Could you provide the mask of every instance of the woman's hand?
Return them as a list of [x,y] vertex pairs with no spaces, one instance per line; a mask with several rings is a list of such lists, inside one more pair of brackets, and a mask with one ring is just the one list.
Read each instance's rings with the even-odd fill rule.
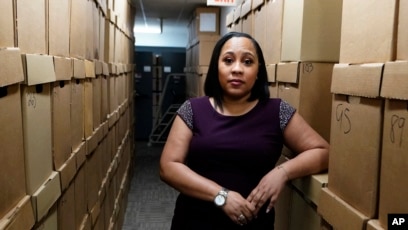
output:
[[266,202],[270,202],[267,208],[267,212],[273,208],[278,198],[280,193],[284,187],[289,178],[283,168],[279,169],[276,167],[263,177],[257,186],[251,192],[247,199],[255,208],[256,216],[260,209]]
[[[254,206],[248,201],[238,193],[233,191],[229,191],[228,196],[226,203],[222,208],[223,210],[229,217],[232,221],[240,225],[244,225],[248,223],[253,219],[255,218],[256,211],[255,206]],[[245,218],[241,217],[242,214]]]

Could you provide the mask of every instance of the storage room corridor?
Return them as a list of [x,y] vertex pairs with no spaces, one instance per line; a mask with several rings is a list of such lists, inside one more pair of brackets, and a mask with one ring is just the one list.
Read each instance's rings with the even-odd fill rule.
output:
[[148,146],[148,142],[142,141],[135,141],[135,150],[133,175],[130,184],[130,188],[128,194],[128,199],[124,222],[122,230],[169,230],[176,197],[178,193],[172,188],[160,180],[159,175],[159,159],[162,149],[162,145],[158,145]]

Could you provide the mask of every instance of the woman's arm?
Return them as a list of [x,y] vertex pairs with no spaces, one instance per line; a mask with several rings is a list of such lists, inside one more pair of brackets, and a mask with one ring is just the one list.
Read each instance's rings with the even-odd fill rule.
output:
[[323,138],[296,112],[287,125],[284,132],[285,145],[297,154],[294,158],[286,162],[281,165],[287,173],[290,180],[320,172],[325,170],[328,168],[329,152],[329,143]]
[[197,174],[184,164],[188,152],[189,146],[193,133],[179,116],[176,116],[169,134],[160,159],[160,178],[165,182],[177,190],[184,194],[204,200],[212,201],[216,194],[221,190],[221,186],[210,180]]
[[263,177],[257,186],[248,197],[247,200],[257,207],[256,213],[258,212],[260,207],[265,203],[269,201],[269,204],[267,210],[270,210],[274,205],[278,198],[280,193],[288,180],[290,180],[320,172],[328,168],[329,148],[329,144],[296,112],[289,121],[283,133],[286,146],[297,153],[296,157],[287,161],[276,167]]

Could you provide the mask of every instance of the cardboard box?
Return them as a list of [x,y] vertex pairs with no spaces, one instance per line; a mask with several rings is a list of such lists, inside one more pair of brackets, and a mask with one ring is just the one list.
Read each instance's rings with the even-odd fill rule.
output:
[[[111,115],[117,111],[118,105],[117,97],[116,96],[117,92],[115,89],[117,80],[117,76],[113,76],[111,75],[110,79],[109,77],[108,88],[108,94],[109,96],[108,100],[109,110],[109,115]],[[115,120],[116,122],[116,117]]]
[[86,201],[88,210],[92,210],[92,209],[98,201],[98,193],[100,189],[102,181],[102,176],[100,168],[101,168],[102,151],[100,147],[97,147],[92,153],[88,154],[86,163],[85,167],[86,195]]
[[53,57],[48,55],[29,54],[25,54],[23,57],[23,63],[25,70],[25,84],[30,86],[40,84],[48,83],[56,81],[55,69],[54,66]]
[[[98,60],[101,58],[99,48],[100,50],[100,35],[101,37],[100,30],[100,23],[101,23],[100,19],[100,15],[102,14],[97,4],[92,7],[93,23],[93,45],[92,54],[91,54],[94,60]],[[104,26],[104,21],[103,24]]]
[[[8,189],[0,189],[0,219],[9,211],[26,195],[25,180],[24,153],[23,132],[20,88],[19,84],[14,84],[0,89],[0,91],[7,94],[0,96],[0,106],[3,111],[0,115],[0,124],[2,124],[2,131],[0,134],[0,145],[3,147],[0,155],[0,162],[2,162],[0,169],[0,186]],[[13,177],[13,181],[9,179]]]
[[70,119],[71,107],[71,88],[70,81],[59,81],[57,82],[51,83],[52,87],[52,130],[53,144],[52,142],[53,150],[53,164],[55,169],[59,169],[66,161],[70,156],[72,151],[71,146],[71,135],[67,136],[66,134],[71,132],[71,123]]
[[109,92],[108,84],[110,76],[109,77],[109,72],[107,63],[103,63],[102,66],[103,71],[101,79],[101,119],[102,121],[106,121],[109,113],[109,106],[108,102],[109,100],[109,96],[108,92]]
[[98,60],[103,61],[105,57],[105,18],[104,13],[100,13],[99,16],[99,53],[98,57],[99,56]]
[[276,77],[278,82],[278,97],[283,99],[296,108],[300,115],[324,138],[329,142],[330,140],[330,129],[331,115],[332,95],[330,91],[331,81],[334,63],[297,62],[293,62],[289,63],[279,63],[277,66],[277,73]]
[[304,199],[312,203],[312,206],[317,206],[319,205],[319,201],[322,188],[327,187],[328,183],[328,174],[326,173],[322,173],[320,174],[316,174],[296,179],[291,181],[291,183],[302,195],[303,199]]
[[47,1],[48,7],[48,29],[48,54],[56,56],[69,57],[70,37],[70,21],[71,9],[70,0],[63,0],[61,1]]
[[0,87],[11,85],[17,83],[24,81],[24,77],[23,66],[21,57],[21,53],[19,48],[6,48],[4,49],[0,49]]
[[75,223],[75,185],[73,182],[65,191],[61,196],[59,200],[58,199],[57,210],[58,228],[56,229],[65,230],[69,230],[75,227],[73,223]]
[[40,85],[30,86],[23,85],[21,86],[22,96],[22,106],[24,138],[25,163],[26,173],[27,191],[29,195],[31,195],[40,188],[40,187],[48,178],[51,175],[53,167],[52,158],[52,128],[51,123],[52,119],[51,114],[51,99],[50,84],[44,84]]
[[264,27],[265,31],[265,43],[263,52],[266,65],[267,64],[275,64],[279,63],[281,59],[282,37],[283,10],[283,0],[270,0],[265,3],[264,7],[260,9],[266,12],[266,18],[265,22],[269,23]]
[[330,190],[330,183],[328,188],[323,188],[320,198],[319,205],[317,208],[318,213],[322,216],[322,218],[330,224],[334,229],[339,230],[362,230],[366,229],[366,224],[369,219],[370,218],[366,216],[353,207]]
[[1,27],[0,34],[0,47],[14,47],[15,45],[15,39],[14,14],[13,16],[14,8],[13,1],[1,1],[0,4],[0,29]]
[[46,216],[34,226],[33,230],[44,230],[61,229],[59,228],[58,227],[58,210],[55,208],[57,207],[53,207],[47,215],[48,216]]
[[84,111],[84,80],[78,79],[72,79],[71,82],[71,111],[70,115],[71,125],[71,142],[72,140],[71,150],[72,152],[80,146],[84,140],[84,115],[83,117]]
[[54,66],[56,78],[56,82],[57,81],[71,80],[73,76],[73,61],[71,58],[59,57],[54,56]]
[[84,218],[87,214],[87,202],[86,198],[87,198],[86,186],[85,173],[85,169],[86,165],[83,165],[78,171],[74,180],[74,187],[75,193],[74,197],[75,201],[75,229],[79,229]]
[[399,60],[408,60],[408,31],[404,28],[408,28],[408,2],[406,1],[399,1],[398,26],[398,30],[397,28],[398,33],[397,38],[397,48],[396,55],[397,55],[396,59]]
[[[3,147],[0,155],[0,162],[2,162],[2,167],[0,167],[0,187],[5,188],[0,190],[0,219],[9,211],[26,195],[25,180],[24,153],[23,133],[20,86],[18,83],[24,79],[23,69],[19,49],[15,48],[8,48],[6,49],[0,49],[0,106],[3,112],[0,115],[0,123],[2,126],[2,131],[0,134],[0,145]],[[14,181],[9,179],[14,177]]]
[[268,79],[268,85],[270,96],[270,98],[277,98],[278,96],[278,84],[276,80],[276,64],[267,64],[266,69],[267,69]]
[[77,79],[85,79],[86,77],[86,67],[85,60],[81,59],[78,59],[74,58],[73,61],[73,77]]
[[404,100],[408,100],[408,93],[407,95],[408,83],[407,79],[408,71],[407,72],[408,65],[408,61],[397,61],[395,62],[389,62],[385,63],[384,72],[384,76],[382,80],[381,91],[381,97],[386,98]]
[[31,229],[34,225],[35,221],[30,196],[24,196],[13,209],[4,216],[5,217],[0,218],[0,229],[8,230],[23,229]]
[[242,27],[242,32],[246,33],[250,35],[253,35],[253,31],[254,23],[252,8],[252,0],[244,0],[242,3],[241,13]]
[[193,33],[196,35],[192,38],[194,38],[201,35],[219,35],[220,33],[219,18],[220,12],[220,8],[218,7],[198,7],[197,9],[196,7],[193,17],[193,22],[191,22],[197,24],[194,26],[196,30]]
[[400,62],[389,62],[385,64],[381,92],[381,96],[385,98],[382,144],[380,183],[378,215],[379,223],[384,227],[388,226],[387,215],[390,213],[408,213],[408,200],[407,196],[408,192],[408,185],[402,181],[406,181],[408,156],[406,153],[408,146],[408,134],[405,122],[408,118],[408,109],[407,111],[408,97],[407,93],[408,85],[408,61],[402,61]]
[[265,1],[266,0],[252,0],[252,8],[253,10],[257,9],[263,5]]
[[242,32],[242,26],[241,15],[242,3],[238,4],[235,8],[234,13],[234,17],[233,15],[234,21],[233,30],[237,32]]
[[86,15],[87,11],[87,7],[88,1],[78,0],[71,0],[71,6],[70,29],[70,57],[79,58],[85,58],[86,52],[86,39],[87,31],[87,27],[86,27],[88,23],[83,23],[88,21]]
[[381,223],[376,219],[372,219],[368,221],[366,230],[385,230],[385,228],[379,224]]
[[82,142],[80,146],[75,150],[73,152],[74,156],[75,154],[76,162],[76,171],[80,171],[79,170],[85,162],[86,160],[86,142]]
[[291,204],[290,222],[289,226],[289,230],[300,230],[298,229],[307,230],[313,230],[320,229],[320,225],[321,219],[319,215],[315,209],[314,205],[309,203],[307,200],[303,199],[302,195],[294,191],[293,193]]
[[359,1],[349,0],[343,0],[343,9],[341,19],[341,30],[340,63],[350,63],[355,64],[385,62],[395,60],[396,29],[397,25],[396,21],[398,12],[397,11],[398,1],[394,0],[386,1],[379,1],[363,0]]
[[323,0],[301,0],[297,1],[285,1],[283,13],[282,38],[282,42],[281,61],[303,61],[326,62],[338,62],[340,49],[341,24],[342,0],[327,1]]
[[[265,26],[267,25],[267,20],[266,22],[267,16],[267,11],[264,9],[267,8],[263,5],[253,10],[253,24],[256,26],[253,26],[253,31],[252,35],[254,39],[258,42],[263,52],[266,52],[266,43],[271,41],[270,40],[266,38],[266,30],[270,27]],[[267,53],[264,53],[264,60]]]
[[[275,212],[275,230],[288,230],[290,225],[291,207],[292,206],[293,194],[294,192],[290,184],[286,184],[281,192],[279,197],[274,206]],[[281,155],[276,164],[277,165],[284,163],[287,159],[285,156]]]
[[329,159],[329,187],[331,191],[369,218],[373,218],[376,214],[378,201],[379,171],[381,147],[383,112],[383,100],[379,98],[379,93],[384,64],[379,63],[377,64],[356,65],[336,64],[333,71],[333,75],[331,91],[334,93],[332,109],[331,132],[330,140],[331,144]]
[[76,153],[72,153],[70,156],[64,163],[61,167],[56,169],[56,171],[58,171],[60,175],[61,185],[61,190],[64,191],[66,190],[75,176],[75,175],[77,171],[77,165],[76,163],[77,157]]
[[93,128],[94,130],[98,128],[102,123],[101,113],[102,99],[102,75],[98,75],[97,77],[92,80],[93,88]]
[[54,171],[41,186],[31,197],[32,202],[34,211],[34,215],[36,218],[37,223],[44,218],[58,200],[61,194],[60,179],[59,173]]
[[93,17],[94,12],[94,8],[96,8],[96,6],[95,1],[86,1],[85,8],[86,14],[85,12],[86,21],[85,25],[86,29],[85,40],[85,59],[92,60],[95,58],[94,55],[94,33],[95,35],[98,30],[96,29],[100,27],[98,26],[100,25],[94,24],[94,15]]
[[197,39],[192,42],[192,57],[193,59],[192,63],[192,67],[201,66],[208,66],[212,55],[215,44],[216,44],[220,37],[219,35],[201,35],[203,36],[198,36]]
[[229,28],[231,28],[234,21],[234,12],[235,8],[231,9],[227,14],[226,19],[226,23],[225,25]]
[[16,11],[17,19],[17,23],[18,42],[17,46],[21,49],[22,53],[37,54],[48,54],[48,32],[46,28],[48,21],[46,13],[46,7],[45,0],[20,0],[16,1],[17,7],[17,13]]
[[93,89],[93,82],[95,78],[95,71],[94,73],[95,68],[92,62],[85,60],[85,72],[86,78],[84,82],[84,105],[83,103],[84,109],[83,107],[84,113],[84,135],[85,139],[86,139],[92,135],[94,130],[93,123],[93,110],[94,106],[93,97],[94,94]]
[[115,41],[115,31],[116,33],[115,25],[111,22],[109,20],[105,20],[105,35],[104,42],[105,40],[104,47],[104,52],[105,56],[104,57],[104,61],[108,63],[113,63],[114,61]]

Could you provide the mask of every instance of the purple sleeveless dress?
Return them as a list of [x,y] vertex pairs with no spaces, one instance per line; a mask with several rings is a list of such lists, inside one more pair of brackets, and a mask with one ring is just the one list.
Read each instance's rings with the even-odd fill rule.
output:
[[[212,107],[208,97],[191,98],[180,107],[178,114],[194,133],[190,144],[186,164],[193,170],[199,174],[216,182],[226,188],[240,193],[243,197],[247,197],[263,176],[275,167],[276,162],[280,156],[283,145],[283,130],[295,111],[292,106],[278,98],[260,102],[250,111],[243,115],[237,116],[226,116],[219,113]],[[230,220],[228,216],[212,202],[204,201],[180,194],[177,199],[171,229],[176,230],[196,230],[203,229],[208,230],[221,229],[225,230],[240,229],[254,229],[258,230],[265,229],[272,230],[274,225],[274,210],[266,214],[266,204],[260,211],[257,219],[244,226],[240,226]]]

